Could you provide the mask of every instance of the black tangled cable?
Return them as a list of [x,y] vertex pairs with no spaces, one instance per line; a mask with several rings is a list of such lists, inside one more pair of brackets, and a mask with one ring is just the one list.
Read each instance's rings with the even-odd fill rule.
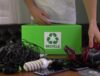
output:
[[8,74],[9,73],[14,73],[18,71],[19,66],[23,66],[24,63],[30,61],[35,60],[40,58],[40,53],[42,50],[45,54],[45,50],[41,47],[33,43],[31,43],[25,40],[23,41],[22,42],[18,40],[19,41],[13,42],[12,40],[10,41],[4,46],[0,48],[0,64],[2,64],[2,66],[0,66],[0,68],[3,68],[1,70],[6,73]]

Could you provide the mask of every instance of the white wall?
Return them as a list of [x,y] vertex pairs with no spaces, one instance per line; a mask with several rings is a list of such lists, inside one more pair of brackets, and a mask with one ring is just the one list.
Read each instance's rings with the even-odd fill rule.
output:
[[17,11],[16,13],[17,7],[16,8],[17,3],[16,5],[16,0],[0,0],[0,24],[9,24],[18,23],[18,17],[17,19],[18,15],[17,17]]
[[17,2],[17,6],[19,10],[18,13],[18,19],[21,24],[26,23],[30,23],[31,22],[30,17],[30,13],[24,1],[25,0],[16,0]]

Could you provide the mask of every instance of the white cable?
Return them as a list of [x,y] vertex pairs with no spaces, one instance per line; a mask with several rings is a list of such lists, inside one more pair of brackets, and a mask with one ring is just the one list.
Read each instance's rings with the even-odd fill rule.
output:
[[23,67],[25,71],[32,71],[40,69],[44,69],[47,68],[50,63],[52,63],[52,61],[50,60],[44,59],[46,58],[41,58],[41,59],[34,61],[26,62]]

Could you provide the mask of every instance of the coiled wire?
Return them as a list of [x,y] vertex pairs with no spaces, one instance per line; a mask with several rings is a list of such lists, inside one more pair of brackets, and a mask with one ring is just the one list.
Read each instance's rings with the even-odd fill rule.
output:
[[40,52],[41,50],[45,52],[45,50],[41,47],[33,43],[31,43],[25,40],[21,42],[22,41],[17,40],[19,41],[13,42],[14,41],[9,41],[6,45],[0,48],[0,64],[2,64],[2,67],[11,66],[9,67],[16,66],[23,66],[24,63],[30,61],[36,60],[40,58]]

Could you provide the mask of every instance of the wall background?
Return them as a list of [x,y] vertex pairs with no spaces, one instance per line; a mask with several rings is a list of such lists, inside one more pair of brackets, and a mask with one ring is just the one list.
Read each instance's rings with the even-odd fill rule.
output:
[[[88,23],[87,17],[84,6],[82,2],[82,0],[76,0],[76,4],[77,10],[76,8],[77,12],[77,23]],[[97,11],[98,23],[100,23],[100,0],[96,0],[98,1],[98,4],[97,9],[98,7]]]
[[[30,19],[30,14],[24,2],[24,0],[16,0],[18,3],[19,12],[18,13],[19,22],[22,23],[30,23],[31,22]],[[88,23],[88,22],[85,10],[83,5],[82,0],[76,0],[76,4],[77,10],[76,8],[77,12],[77,23],[81,24],[82,23],[83,24]],[[98,19],[98,23],[100,23],[100,0],[98,0],[98,16],[97,14]]]
[[30,14],[28,9],[25,4],[24,0],[15,0],[17,5],[16,4],[17,9],[16,13],[17,12],[18,23],[22,23],[20,24],[25,23],[30,23]]

